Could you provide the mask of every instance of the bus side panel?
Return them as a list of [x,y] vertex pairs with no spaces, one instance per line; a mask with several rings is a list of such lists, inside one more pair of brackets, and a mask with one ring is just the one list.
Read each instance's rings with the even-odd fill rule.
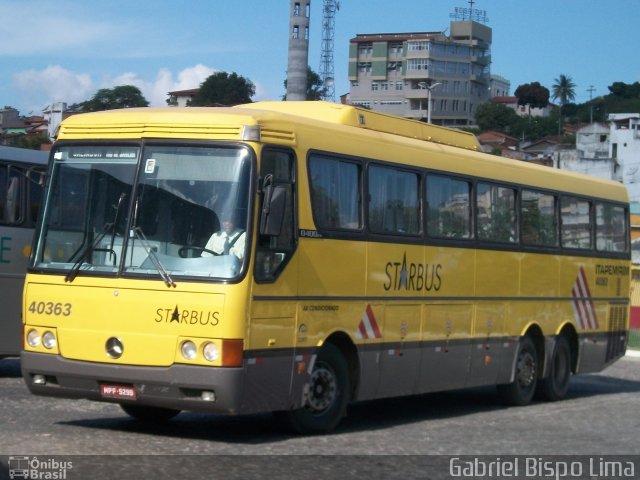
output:
[[510,374],[504,379],[505,365],[511,365],[511,360],[515,350],[514,346],[515,342],[508,340],[505,325],[509,309],[506,303],[483,303],[476,304],[473,326],[473,342],[471,346],[471,355],[469,376],[466,386],[488,385],[508,382]]
[[420,343],[421,305],[417,304],[398,305],[377,306],[377,310],[385,312],[383,318],[379,319],[384,326],[384,348],[381,354],[380,381],[376,396],[380,398],[384,397],[408,395],[416,393],[419,379],[421,354]]
[[423,339],[424,343],[419,382],[421,392],[430,392],[464,387],[469,370],[471,343],[470,337],[473,309],[473,304],[432,304],[424,306]]
[[21,301],[28,258],[30,253],[33,230],[22,228],[3,228],[0,238],[0,291],[3,299],[2,304],[2,310],[0,314],[0,357],[18,355],[22,346]]
[[561,292],[568,297],[566,315],[575,327],[579,338],[579,345],[577,373],[597,372],[620,357],[625,353],[628,333],[629,308],[628,304],[629,292],[629,267],[627,261],[611,259],[592,259],[580,257],[565,257],[562,262],[561,284],[562,288]]

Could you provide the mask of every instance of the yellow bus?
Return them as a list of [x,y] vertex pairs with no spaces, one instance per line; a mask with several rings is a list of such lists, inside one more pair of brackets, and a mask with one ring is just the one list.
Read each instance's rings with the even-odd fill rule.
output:
[[536,391],[552,401],[565,397],[571,374],[599,371],[625,354],[628,333],[630,266],[628,195],[623,185],[480,153],[474,135],[352,107],[322,102],[263,102],[229,108],[126,109],[73,116],[63,122],[52,152],[44,211],[25,284],[23,374],[29,389],[36,394],[120,403],[125,412],[141,420],[169,419],[184,409],[235,415],[271,411],[298,432],[323,433],[336,427],[350,402],[484,385],[495,385],[509,404],[527,405]]

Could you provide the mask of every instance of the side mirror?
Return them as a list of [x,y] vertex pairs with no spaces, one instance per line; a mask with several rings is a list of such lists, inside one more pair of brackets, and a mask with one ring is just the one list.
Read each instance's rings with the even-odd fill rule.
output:
[[274,183],[272,175],[268,175],[264,180],[263,191],[263,198],[260,222],[260,234],[270,236],[278,236],[281,232],[286,206],[286,202],[288,189],[286,185],[279,185]]

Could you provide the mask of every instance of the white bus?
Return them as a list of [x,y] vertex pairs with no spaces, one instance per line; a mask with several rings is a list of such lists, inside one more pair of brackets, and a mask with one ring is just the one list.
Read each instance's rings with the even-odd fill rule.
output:
[[3,146],[0,146],[0,305],[0,358],[10,356],[18,356],[22,345],[21,302],[25,274],[31,247],[34,228],[40,208],[47,166],[48,152]]

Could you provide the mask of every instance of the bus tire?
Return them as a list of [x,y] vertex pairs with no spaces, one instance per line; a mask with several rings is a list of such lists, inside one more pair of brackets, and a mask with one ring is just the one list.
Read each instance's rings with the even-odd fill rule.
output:
[[536,390],[539,364],[537,350],[531,336],[527,335],[520,340],[516,361],[514,379],[512,383],[502,385],[498,385],[498,392],[503,401],[509,405],[522,406],[529,404],[534,396]]
[[571,373],[571,348],[567,337],[563,335],[559,335],[556,340],[554,350],[550,364],[549,375],[540,382],[539,390],[542,396],[546,399],[552,401],[557,401],[565,398],[569,388]]
[[170,409],[169,408],[157,407],[133,404],[120,404],[120,406],[124,412],[135,419],[146,423],[159,422],[164,422],[170,420],[180,413],[180,410]]
[[349,401],[350,384],[348,364],[340,350],[332,344],[325,344],[318,354],[312,371],[306,403],[302,408],[276,413],[277,418],[289,429],[301,434],[317,434],[326,433],[334,430],[346,413],[346,408]]

